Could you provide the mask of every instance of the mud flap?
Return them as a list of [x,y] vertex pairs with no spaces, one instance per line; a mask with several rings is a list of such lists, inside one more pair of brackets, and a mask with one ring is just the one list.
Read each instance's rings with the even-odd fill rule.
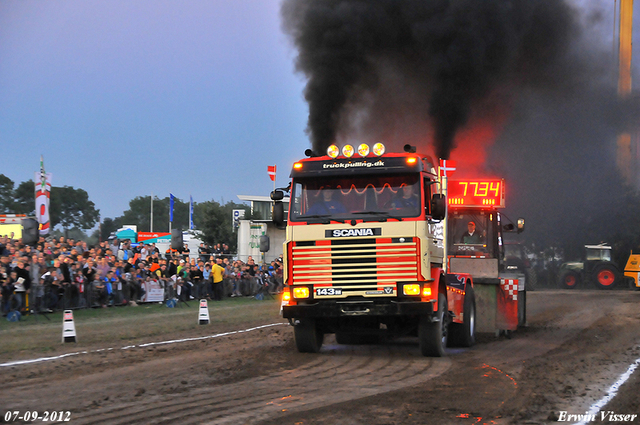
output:
[[479,282],[479,278],[474,281],[474,288],[476,304],[476,333],[494,333],[496,329],[497,294],[499,289],[499,283],[498,279],[491,279],[491,283],[484,279],[482,283]]
[[519,306],[519,301],[522,297],[518,291],[519,279],[515,278],[480,278],[474,280],[474,287],[476,303],[476,333],[494,333],[497,331],[509,331],[517,329],[519,320],[519,314],[524,314],[524,308]]

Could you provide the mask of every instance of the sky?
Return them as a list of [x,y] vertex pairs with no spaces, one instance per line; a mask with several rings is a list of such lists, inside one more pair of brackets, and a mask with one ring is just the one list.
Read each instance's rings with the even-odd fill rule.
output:
[[134,197],[154,195],[164,199],[170,192],[187,203],[191,194],[195,201],[241,202],[236,195],[268,195],[274,186],[267,174],[267,165],[277,165],[277,185],[286,185],[291,164],[303,156],[310,143],[304,131],[308,109],[302,94],[304,80],[294,72],[295,51],[280,29],[279,0],[100,1],[96,0],[66,1],[1,0],[0,13],[0,171],[17,183],[32,179],[43,154],[46,171],[53,174],[53,186],[71,186],[86,190],[103,218],[120,216]]
[[[47,172],[53,173],[53,186],[71,186],[86,190],[103,218],[120,216],[135,196],[167,197],[170,192],[185,202],[192,196],[195,201],[241,202],[236,195],[268,195],[274,186],[267,174],[267,165],[277,165],[277,186],[287,185],[291,164],[303,156],[310,143],[305,131],[309,109],[303,97],[305,79],[294,70],[296,51],[281,29],[280,0],[193,0],[173,1],[151,0],[1,0],[0,5],[0,171],[17,183],[32,179],[43,154]],[[578,6],[604,14],[594,38],[607,50],[613,34],[610,0],[574,0]],[[634,68],[638,69],[638,54],[634,57]]]

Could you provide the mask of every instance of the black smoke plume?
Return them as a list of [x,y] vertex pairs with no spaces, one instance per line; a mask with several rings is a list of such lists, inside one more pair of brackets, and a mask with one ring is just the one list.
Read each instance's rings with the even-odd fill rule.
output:
[[308,79],[304,94],[309,106],[308,130],[314,151],[323,152],[328,145],[341,138],[380,138],[392,143],[400,139],[433,143],[438,157],[448,158],[455,141],[456,132],[465,125],[475,110],[482,109],[484,113],[508,102],[514,92],[526,87],[543,87],[553,90],[565,65],[563,60],[575,28],[572,9],[562,0],[284,0],[282,10],[284,31],[291,37],[298,51],[296,66]]

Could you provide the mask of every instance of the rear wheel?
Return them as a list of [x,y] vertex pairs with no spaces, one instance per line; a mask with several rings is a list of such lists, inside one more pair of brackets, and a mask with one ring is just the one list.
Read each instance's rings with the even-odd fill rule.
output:
[[532,291],[536,290],[537,284],[537,273],[535,269],[531,268],[527,268],[526,270],[525,268],[525,273],[526,277],[525,284],[526,291]]
[[436,321],[430,321],[428,317],[421,317],[418,326],[418,334],[420,351],[423,356],[436,357],[441,357],[445,355],[445,348],[447,344],[448,332],[448,319],[446,298],[443,294],[439,294],[438,301],[438,309],[435,317]]
[[469,284],[466,290],[464,302],[463,323],[451,323],[449,327],[450,332],[448,341],[450,346],[470,347],[475,344],[475,297],[473,289]]
[[323,342],[324,334],[320,332],[314,319],[301,319],[294,327],[294,337],[297,349],[301,352],[315,353],[319,352]]
[[593,277],[595,284],[596,288],[601,289],[612,289],[617,283],[619,279],[617,269],[613,265],[607,264],[603,264],[596,267],[593,272]]
[[559,280],[559,287],[566,289],[575,289],[580,282],[580,277],[578,273],[574,271],[570,270],[566,270],[561,273]]

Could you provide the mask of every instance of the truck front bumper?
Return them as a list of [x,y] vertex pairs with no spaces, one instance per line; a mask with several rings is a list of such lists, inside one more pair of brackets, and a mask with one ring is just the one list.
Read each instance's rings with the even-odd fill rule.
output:
[[288,306],[283,306],[283,318],[319,318],[342,317],[373,316],[416,316],[433,315],[433,303],[429,302],[415,302],[393,301],[384,303],[362,302],[331,302],[324,301],[313,304],[303,304]]

